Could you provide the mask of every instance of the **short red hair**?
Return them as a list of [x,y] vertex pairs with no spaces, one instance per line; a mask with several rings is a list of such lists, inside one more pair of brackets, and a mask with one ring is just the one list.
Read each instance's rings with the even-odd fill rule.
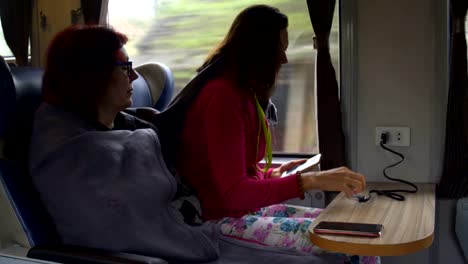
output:
[[111,28],[104,26],[72,26],[62,31],[56,35],[48,48],[45,72],[43,79],[43,101],[76,113],[87,119],[97,120],[97,109],[105,93],[115,65],[117,53],[127,41],[127,37]]

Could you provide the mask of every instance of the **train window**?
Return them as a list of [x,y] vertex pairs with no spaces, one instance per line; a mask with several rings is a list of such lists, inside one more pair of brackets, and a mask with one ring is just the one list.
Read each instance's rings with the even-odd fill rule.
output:
[[0,54],[1,56],[6,58],[11,57],[13,57],[13,54],[7,44],[3,34],[3,29],[0,20]]
[[[140,0],[137,5],[131,5],[127,0],[109,0],[109,22],[114,28],[128,35],[129,41],[126,46],[129,54],[136,65],[152,61],[158,61],[166,64],[171,68],[175,76],[176,92],[180,90],[194,74],[211,49],[223,38],[234,18],[241,10],[250,5],[265,2],[256,0],[220,1],[192,0]],[[289,40],[290,44],[287,52],[289,63],[282,67],[273,100],[278,109],[278,124],[272,126],[272,140],[274,154],[295,153],[317,153],[317,147],[314,80],[315,62],[315,51],[312,44],[313,32],[307,10],[306,1],[288,0],[276,0],[268,2],[289,16]],[[330,40],[330,48],[333,62],[339,79],[339,11],[336,9]]]

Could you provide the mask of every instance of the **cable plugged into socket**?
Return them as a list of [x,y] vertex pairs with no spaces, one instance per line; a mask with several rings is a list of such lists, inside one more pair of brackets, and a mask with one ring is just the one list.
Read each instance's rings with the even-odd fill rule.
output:
[[386,144],[387,144],[388,134],[388,132],[382,132],[381,135],[380,139],[381,143]]
[[375,140],[375,144],[378,146],[382,140],[385,145],[392,146],[409,147],[410,145],[410,128],[408,127],[376,127]]

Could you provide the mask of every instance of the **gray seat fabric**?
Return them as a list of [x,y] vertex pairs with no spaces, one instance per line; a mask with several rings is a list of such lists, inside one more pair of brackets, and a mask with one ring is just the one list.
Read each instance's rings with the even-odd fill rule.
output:
[[468,261],[468,224],[467,226],[468,220],[468,198],[462,198],[457,201],[455,231],[461,248],[465,257],[465,260]]

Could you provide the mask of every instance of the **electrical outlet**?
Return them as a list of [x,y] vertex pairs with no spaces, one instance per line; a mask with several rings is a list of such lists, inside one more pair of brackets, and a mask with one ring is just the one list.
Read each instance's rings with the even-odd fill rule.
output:
[[380,145],[381,138],[381,134],[385,132],[387,132],[387,141],[386,145],[391,146],[398,146],[409,147],[410,145],[410,128],[408,127],[376,127],[375,141],[376,145]]

